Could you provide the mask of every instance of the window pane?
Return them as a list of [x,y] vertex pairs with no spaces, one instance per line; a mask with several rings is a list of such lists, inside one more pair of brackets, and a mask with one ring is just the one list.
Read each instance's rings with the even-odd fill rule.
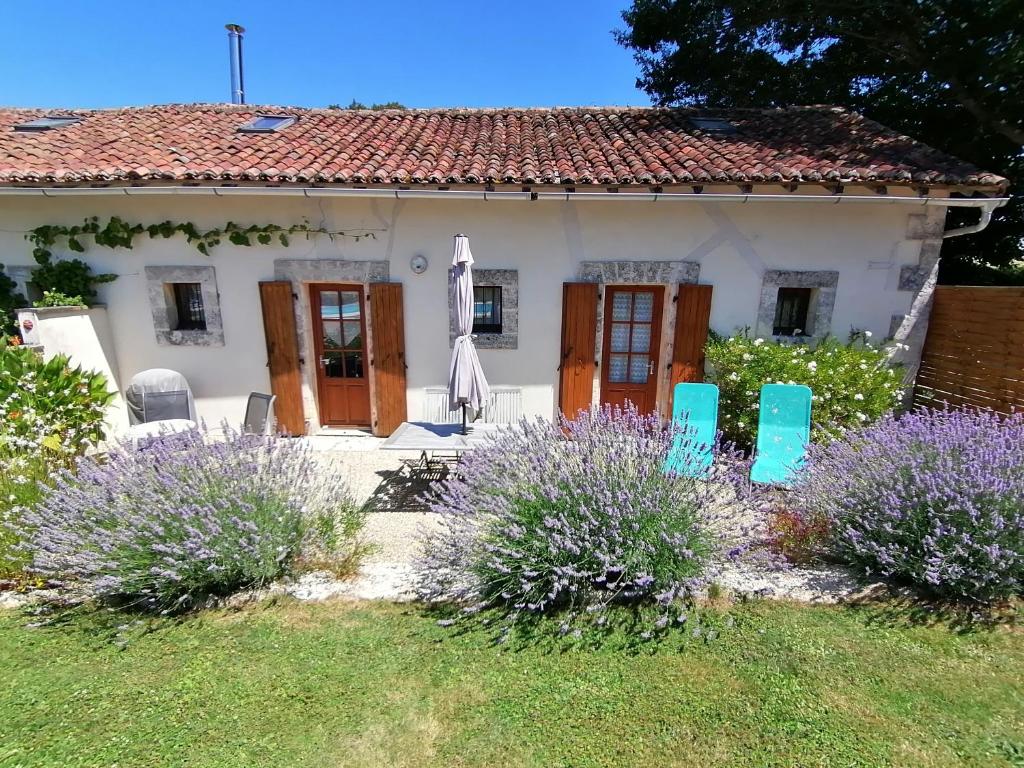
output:
[[608,377],[609,382],[614,383],[622,383],[627,381],[627,367],[628,355],[616,355],[614,354],[609,356]]
[[340,321],[322,321],[323,333],[323,343],[324,349],[340,349],[343,344]]
[[344,352],[346,378],[363,378],[364,374],[363,369],[363,356],[361,352]]
[[206,330],[206,322],[201,287],[201,283],[172,283],[177,321],[175,330]]
[[341,291],[341,311],[343,319],[349,320],[354,319],[356,320],[360,318],[360,297],[358,291]]
[[360,321],[349,321],[347,320],[343,322],[344,330],[344,346],[349,349],[362,349],[361,329],[361,325]]
[[323,364],[324,374],[327,378],[344,378],[343,360],[340,353],[336,352],[324,352]]
[[806,288],[779,288],[773,330],[774,335],[792,335],[798,332],[803,333],[809,333],[808,324],[808,314],[812,289]]
[[501,288],[497,286],[474,286],[474,314],[473,331],[480,333],[502,333],[502,297]]
[[612,319],[616,321],[629,321],[631,318],[632,298],[632,294],[628,292],[613,292],[612,305]]
[[321,318],[326,319],[335,320],[339,319],[339,294],[335,291],[320,291]]
[[644,292],[635,294],[635,302],[633,314],[633,320],[640,322],[652,322],[654,293],[648,292]]
[[629,374],[629,379],[630,383],[646,383],[648,378],[649,357],[646,355],[634,355],[630,357]]
[[637,324],[633,326],[632,339],[632,351],[637,352],[646,353],[650,351],[651,327],[649,324]]
[[630,325],[626,323],[613,323],[611,331],[611,352],[629,352]]

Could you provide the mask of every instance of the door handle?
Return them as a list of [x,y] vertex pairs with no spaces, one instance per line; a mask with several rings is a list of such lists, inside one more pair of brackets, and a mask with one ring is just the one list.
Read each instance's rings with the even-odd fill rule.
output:
[[654,360],[652,358],[649,363],[648,371],[648,375],[650,376],[654,374],[655,364]]

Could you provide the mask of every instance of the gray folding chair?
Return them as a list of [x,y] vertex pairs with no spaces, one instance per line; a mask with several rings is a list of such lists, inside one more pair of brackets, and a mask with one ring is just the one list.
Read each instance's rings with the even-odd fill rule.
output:
[[269,435],[273,433],[275,422],[273,410],[276,396],[252,392],[248,398],[243,424],[243,433],[254,435]]
[[189,394],[187,390],[156,392],[146,392],[142,393],[143,423],[173,419],[189,420],[191,416],[189,401]]

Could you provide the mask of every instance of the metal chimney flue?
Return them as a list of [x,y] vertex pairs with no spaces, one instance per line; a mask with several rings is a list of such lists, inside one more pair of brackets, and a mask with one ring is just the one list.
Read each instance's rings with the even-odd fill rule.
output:
[[225,27],[228,32],[231,86],[231,104],[245,104],[243,67],[242,42],[245,30],[242,26],[235,24],[227,24]]

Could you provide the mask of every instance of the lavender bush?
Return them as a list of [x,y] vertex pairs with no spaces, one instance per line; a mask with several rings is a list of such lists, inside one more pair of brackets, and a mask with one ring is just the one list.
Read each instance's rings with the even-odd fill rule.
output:
[[339,560],[354,552],[354,540],[363,519],[338,475],[317,464],[309,448],[298,441],[242,435],[226,428],[223,441],[210,441],[200,431],[162,437],[139,449],[123,446],[102,460],[88,456],[79,461],[76,473],[62,472],[37,506],[23,513],[27,551],[32,553],[31,571],[45,579],[83,584],[99,598],[115,598],[155,609],[172,610],[190,607],[203,597],[263,585],[293,570],[302,559]]
[[832,544],[838,556],[868,573],[908,580],[935,593],[954,597],[986,600],[1020,593],[1024,584],[1024,413],[1008,416],[977,410],[917,411],[899,418],[891,416],[831,444],[812,448],[807,466],[794,491],[805,515],[822,517],[830,522]]
[[430,506],[441,516],[441,527],[426,537],[423,557],[417,567],[420,596],[431,601],[453,599],[476,607],[497,606],[507,609],[512,623],[521,617],[560,612],[572,617],[601,614],[602,609],[616,603],[652,603],[664,606],[659,625],[679,619],[671,610],[700,584],[710,562],[723,552],[725,540],[739,533],[735,524],[740,505],[730,487],[724,483],[727,461],[718,462],[705,480],[665,474],[663,467],[675,435],[655,416],[641,416],[633,409],[622,411],[607,408],[582,414],[574,421],[527,421],[465,457],[457,474],[448,480]]

